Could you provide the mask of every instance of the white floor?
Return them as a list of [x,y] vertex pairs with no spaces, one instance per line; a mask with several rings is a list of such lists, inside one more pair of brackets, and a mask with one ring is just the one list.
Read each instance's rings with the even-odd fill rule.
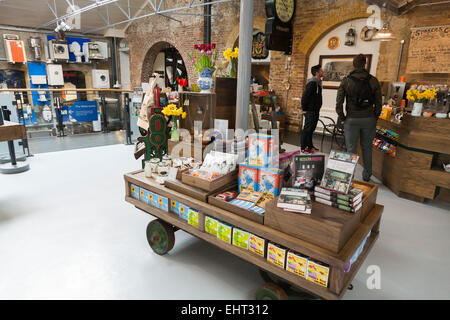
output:
[[[0,175],[0,299],[253,299],[255,291],[263,282],[254,266],[181,231],[176,232],[176,243],[174,249],[164,257],[154,254],[146,242],[145,228],[152,218],[124,201],[124,189],[123,174],[139,168],[140,162],[133,159],[133,146],[114,145],[103,147],[39,154],[30,159],[31,171],[16,175]],[[346,293],[343,299],[450,299],[450,207],[446,204],[420,204],[399,198],[381,185],[377,201],[385,206],[379,239],[353,282],[354,290]],[[372,264],[381,268],[381,289],[368,290],[366,283],[369,276],[366,271]]]

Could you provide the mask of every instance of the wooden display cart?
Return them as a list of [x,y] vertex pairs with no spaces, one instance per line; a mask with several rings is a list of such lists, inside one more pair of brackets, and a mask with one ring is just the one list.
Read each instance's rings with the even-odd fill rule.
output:
[[[383,206],[375,204],[377,185],[372,185],[374,190],[363,198],[363,202],[371,205],[360,211],[361,216],[351,220],[353,232],[347,236],[348,240],[337,253],[333,251],[265,225],[245,218],[233,213],[158,184],[153,180],[145,177],[143,170],[139,170],[124,175],[126,193],[125,200],[141,210],[157,218],[149,223],[147,230],[147,239],[154,252],[161,255],[166,253],[173,248],[175,240],[174,231],[181,229],[222,249],[254,265],[291,285],[309,293],[316,297],[335,300],[342,298],[362,264],[372,248],[378,237]],[[314,260],[328,265],[330,270],[328,284],[326,288],[268,262],[266,258],[257,255],[252,252],[225,242],[205,232],[205,215],[227,223],[289,249],[307,256]],[[193,209],[198,211],[199,224],[196,228],[174,213],[165,211],[135,198],[132,192],[132,186],[140,188],[168,199],[169,209],[171,201],[177,201]],[[256,297],[260,299],[286,299],[287,295],[279,285],[272,282],[263,285],[257,292]],[[366,238],[370,231],[370,235],[366,241],[363,250],[348,272],[344,272],[345,267]],[[321,223],[334,228],[339,224],[325,217]],[[321,214],[315,218],[315,224],[319,223]]]

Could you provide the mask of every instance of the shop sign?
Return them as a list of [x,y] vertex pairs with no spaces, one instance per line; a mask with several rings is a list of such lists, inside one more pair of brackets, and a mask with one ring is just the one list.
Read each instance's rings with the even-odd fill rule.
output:
[[73,105],[69,107],[69,115],[74,119],[79,122],[87,122],[94,121],[98,120],[98,109],[97,102],[95,101],[76,101]]

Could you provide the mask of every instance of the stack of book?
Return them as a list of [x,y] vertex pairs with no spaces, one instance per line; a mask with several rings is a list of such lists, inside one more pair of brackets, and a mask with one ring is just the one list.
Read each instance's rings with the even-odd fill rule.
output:
[[289,212],[305,214],[311,214],[312,208],[311,199],[309,194],[306,190],[293,188],[283,188],[278,199],[277,207]]
[[342,194],[332,191],[326,189],[319,186],[316,186],[314,190],[314,200],[320,203],[353,213],[357,212],[362,206],[363,190],[357,188],[351,187],[348,194]]

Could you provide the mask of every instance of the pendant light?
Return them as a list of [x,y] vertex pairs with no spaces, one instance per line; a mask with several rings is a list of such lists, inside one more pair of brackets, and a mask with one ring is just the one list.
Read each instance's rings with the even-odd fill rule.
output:
[[[388,20],[384,21],[383,26],[380,30],[376,32],[372,39],[374,40],[385,41],[391,41],[396,39],[396,38],[390,28],[389,24]],[[386,18],[386,2],[385,4],[384,2],[382,10],[385,14],[384,14]]]

